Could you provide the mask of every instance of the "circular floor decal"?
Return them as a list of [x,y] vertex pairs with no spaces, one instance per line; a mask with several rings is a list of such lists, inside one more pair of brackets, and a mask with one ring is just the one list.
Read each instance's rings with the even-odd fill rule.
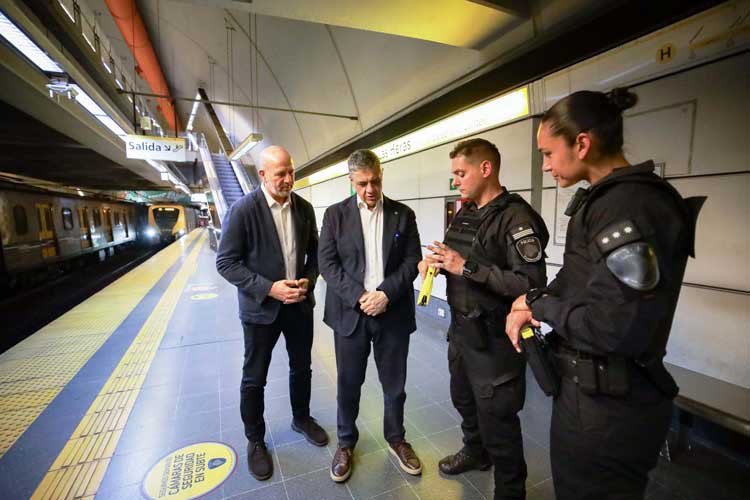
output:
[[170,453],[150,468],[143,480],[142,491],[145,496],[152,500],[168,498],[178,500],[189,500],[202,496],[220,486],[234,470],[237,460],[236,453],[232,447],[219,442],[203,442],[190,445]]

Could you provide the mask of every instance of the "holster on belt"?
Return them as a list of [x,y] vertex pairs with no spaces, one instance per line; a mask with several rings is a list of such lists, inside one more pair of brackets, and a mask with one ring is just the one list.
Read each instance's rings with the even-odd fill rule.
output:
[[674,379],[664,366],[661,358],[646,361],[645,359],[638,358],[635,363],[650,382],[667,398],[673,398],[679,393],[679,388]]
[[531,368],[535,378],[543,391],[548,396],[556,396],[560,390],[560,377],[556,369],[550,346],[539,330],[527,325],[521,329],[521,333],[523,352],[526,359]]
[[561,376],[569,379],[576,383],[582,392],[592,395],[604,395],[620,397],[628,394],[630,387],[630,377],[628,369],[628,358],[618,355],[601,356],[560,348],[555,355]]

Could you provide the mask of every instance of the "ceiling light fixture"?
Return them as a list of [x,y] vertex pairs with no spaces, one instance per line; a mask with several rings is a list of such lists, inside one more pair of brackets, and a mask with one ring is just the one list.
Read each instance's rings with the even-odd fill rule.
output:
[[193,104],[191,112],[186,129],[189,133],[193,128],[193,124],[201,99],[199,91],[196,95],[195,100]]
[[76,96],[77,92],[70,83],[67,75],[58,75],[50,78],[50,82],[46,86],[49,91],[50,98],[54,98],[63,95],[67,96],[68,99],[72,99]]
[[230,160],[238,160],[252,149],[252,148],[263,140],[262,134],[258,133],[250,133],[240,144],[240,145],[233,150],[229,157]]
[[14,47],[41,70],[45,72],[56,73],[62,73],[65,71],[53,60],[23,32],[7,17],[0,11],[0,35],[4,38]]
[[116,122],[89,96],[76,84],[71,84],[72,89],[76,92],[75,100],[88,111],[107,128],[115,134],[119,136],[124,140],[124,138],[127,134],[123,128]]

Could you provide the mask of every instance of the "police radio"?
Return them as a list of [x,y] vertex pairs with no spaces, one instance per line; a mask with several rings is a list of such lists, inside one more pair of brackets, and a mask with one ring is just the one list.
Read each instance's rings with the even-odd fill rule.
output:
[[421,287],[417,302],[417,305],[422,306],[427,306],[429,302],[430,297],[433,286],[433,282],[436,270],[437,269],[433,267],[429,267],[427,271],[426,276]]
[[527,324],[520,330],[522,350],[527,361],[537,382],[543,391],[548,396],[554,396],[560,393],[560,378],[554,364],[550,344],[541,333],[539,329]]

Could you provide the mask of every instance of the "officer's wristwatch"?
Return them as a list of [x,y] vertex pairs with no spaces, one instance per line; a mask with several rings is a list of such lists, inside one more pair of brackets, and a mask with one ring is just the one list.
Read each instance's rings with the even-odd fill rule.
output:
[[532,303],[538,299],[546,294],[546,290],[542,288],[533,288],[526,293],[526,305],[530,307]]
[[468,278],[476,272],[477,272],[478,268],[478,264],[475,262],[470,260],[466,260],[463,267],[463,271],[462,273],[463,277]]

